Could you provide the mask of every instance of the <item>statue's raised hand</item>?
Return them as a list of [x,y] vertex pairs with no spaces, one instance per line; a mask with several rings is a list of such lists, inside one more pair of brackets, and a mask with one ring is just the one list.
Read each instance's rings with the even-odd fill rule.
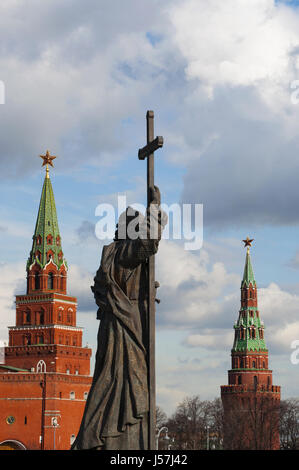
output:
[[159,188],[156,186],[149,188],[149,194],[150,204],[155,204],[159,206],[160,206],[161,202],[161,196]]

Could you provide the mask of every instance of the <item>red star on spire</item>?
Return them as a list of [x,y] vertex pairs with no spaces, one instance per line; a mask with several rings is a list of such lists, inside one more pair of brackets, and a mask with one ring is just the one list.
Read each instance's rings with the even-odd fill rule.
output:
[[249,246],[251,246],[251,244],[254,239],[249,239],[248,235],[246,239],[247,240],[241,240],[245,243],[244,247]]
[[48,164],[52,166],[52,167],[54,166],[52,162],[56,157],[57,156],[51,156],[49,152],[49,150],[47,150],[46,153],[46,155],[40,155],[40,159],[41,157],[43,160],[43,164],[42,166],[48,165]]

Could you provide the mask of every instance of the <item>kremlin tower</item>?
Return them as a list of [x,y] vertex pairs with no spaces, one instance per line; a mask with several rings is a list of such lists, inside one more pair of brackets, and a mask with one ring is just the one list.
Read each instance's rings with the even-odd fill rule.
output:
[[238,319],[234,326],[235,336],[231,356],[232,365],[228,373],[228,385],[221,386],[221,397],[224,409],[224,449],[244,449],[263,449],[274,450],[279,449],[279,419],[278,410],[280,402],[280,386],[272,385],[272,372],[268,367],[268,350],[266,346],[264,334],[265,328],[258,309],[257,294],[257,287],[252,267],[249,248],[252,241],[248,237],[244,240],[247,251],[243,279],[241,283],[241,306]]
[[0,449],[25,449],[36,450],[69,449],[78,431],[92,379],[90,375],[90,365],[91,349],[82,346],[82,328],[76,326],[76,316],[77,298],[67,295],[67,263],[64,256],[57,218],[54,196],[50,178],[48,165],[53,166],[52,161],[54,157],[47,152],[45,156],[41,156],[46,167],[46,172],[33,239],[32,249],[27,262],[27,294],[16,296],[16,324],[9,327],[9,345],[5,349],[5,363],[0,365]]

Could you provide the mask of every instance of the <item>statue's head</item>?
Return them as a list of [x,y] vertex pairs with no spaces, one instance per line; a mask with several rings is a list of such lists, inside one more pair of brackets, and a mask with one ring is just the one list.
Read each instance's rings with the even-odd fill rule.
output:
[[116,226],[116,230],[114,240],[130,239],[134,239],[134,233],[139,232],[139,225],[144,218],[144,216],[138,211],[129,206],[125,211],[121,213],[118,220],[118,224]]

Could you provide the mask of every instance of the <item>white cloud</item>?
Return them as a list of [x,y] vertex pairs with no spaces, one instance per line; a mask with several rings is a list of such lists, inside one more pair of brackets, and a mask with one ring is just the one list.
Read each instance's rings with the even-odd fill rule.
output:
[[[162,57],[146,36],[146,32],[161,21],[156,9],[132,0],[125,8],[116,8],[116,4],[103,6],[91,0],[84,6],[76,0],[63,3],[46,1],[41,5],[32,0],[28,2],[20,1],[1,8],[1,29],[0,38],[2,46],[0,57],[1,79],[6,83],[6,105],[1,109],[3,117],[0,133],[1,137],[3,174],[14,174],[17,161],[23,172],[33,167],[32,155],[38,155],[46,145],[51,145],[52,153],[65,155],[61,165],[68,166],[71,159],[74,167],[82,158],[96,165],[110,162],[113,152],[113,164],[131,145],[122,137],[122,120],[145,111],[141,103],[161,81],[166,67]],[[142,13],[136,22],[135,17],[129,14],[130,8],[135,14]],[[11,138],[17,134],[19,138]]]
[[222,263],[215,263],[210,267],[208,251],[200,249],[200,254],[195,254],[189,251],[185,251],[182,245],[169,241],[162,241],[157,260],[157,278],[161,285],[157,295],[162,297],[162,302],[158,318],[162,325],[174,326],[184,328],[193,326],[198,327],[207,321],[214,324],[215,320],[233,299],[227,295],[227,291],[232,292],[238,289],[240,278],[234,274],[228,273]]
[[277,6],[274,0],[228,0],[224,2],[220,0],[185,0],[171,9],[171,18],[176,31],[176,42],[187,62],[186,73],[189,79],[199,79],[205,90],[212,96],[214,88],[221,85],[236,86],[254,86],[266,101],[270,104],[272,100],[280,99],[276,95],[280,88],[286,89],[298,66],[298,61],[292,55],[299,44],[298,28],[299,24],[299,16],[294,11],[283,6]]
[[207,349],[212,348],[218,350],[223,350],[226,348],[232,347],[233,335],[232,330],[229,332],[225,332],[224,330],[220,331],[213,331],[208,332],[203,331],[203,334],[193,334],[189,335],[186,339],[186,345],[194,347],[203,347]]

